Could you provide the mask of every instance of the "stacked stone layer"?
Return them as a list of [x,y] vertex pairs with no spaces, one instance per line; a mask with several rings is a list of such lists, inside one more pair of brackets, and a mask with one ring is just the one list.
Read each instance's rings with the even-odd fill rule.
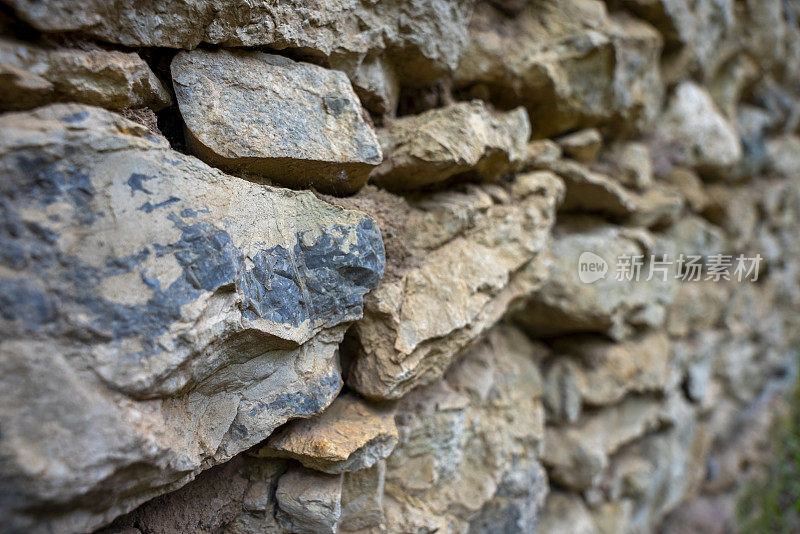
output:
[[[800,3],[794,0],[504,0],[221,2],[2,0],[0,57],[0,532],[137,534],[164,533],[683,533],[733,530],[737,495],[768,459],[767,432],[796,380],[800,321],[800,65]],[[642,257],[638,282],[618,271],[621,258]],[[676,264],[681,257],[696,257],[697,281]],[[739,258],[761,258],[747,274],[735,271]],[[726,276],[712,275],[721,262],[730,262]],[[581,272],[586,257],[602,269]]]

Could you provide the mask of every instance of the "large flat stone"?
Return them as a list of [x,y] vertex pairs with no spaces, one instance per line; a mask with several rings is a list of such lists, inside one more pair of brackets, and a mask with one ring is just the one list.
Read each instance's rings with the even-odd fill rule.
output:
[[380,235],[371,218],[318,201],[313,195],[258,185],[229,176],[170,149],[164,139],[152,137],[145,128],[112,113],[80,105],[54,105],[31,112],[1,116],[0,165],[5,178],[0,188],[1,225],[0,290],[2,341],[0,345],[0,447],[4,452],[0,493],[14,497],[0,500],[4,522],[13,530],[63,532],[88,530],[152,497],[183,485],[198,472],[258,443],[286,420],[319,412],[331,402],[341,387],[337,349],[348,323],[362,316],[362,298],[381,278],[385,259]]
[[172,63],[171,70],[179,106],[186,125],[190,144],[200,158],[218,167],[236,172],[259,175],[279,184],[294,187],[312,187],[328,193],[343,194],[355,192],[365,183],[371,170],[383,157],[373,129],[364,121],[359,101],[345,75],[340,72],[259,52],[194,50],[177,54]]

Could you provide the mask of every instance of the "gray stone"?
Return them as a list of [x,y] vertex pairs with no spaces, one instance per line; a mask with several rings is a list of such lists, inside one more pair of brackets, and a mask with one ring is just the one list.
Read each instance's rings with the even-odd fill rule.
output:
[[[501,326],[493,330],[452,366],[444,380],[411,392],[401,400],[397,418],[400,440],[394,452],[387,460],[386,482],[383,503],[385,529],[389,532],[465,531],[486,503],[491,502],[505,482],[509,497],[514,493],[514,470],[528,470],[540,451],[544,420],[541,404],[541,381],[534,358],[546,349],[530,342],[520,331]],[[532,487],[533,507],[540,498]],[[532,480],[541,483],[541,474],[532,473]]]
[[663,419],[662,406],[657,400],[640,397],[628,397],[622,402],[590,414],[586,413],[575,424],[560,426],[547,426],[544,450],[541,460],[549,469],[549,476],[558,483],[577,490],[587,489],[599,483],[609,463],[609,456],[625,444],[659,427]]
[[342,511],[339,526],[340,532],[356,532],[379,527],[383,521],[382,503],[384,490],[386,467],[385,461],[380,460],[371,467],[354,472],[345,473],[343,481],[341,504]]
[[718,109],[705,89],[692,82],[685,82],[677,87],[669,102],[667,110],[659,121],[657,129],[659,135],[676,143],[680,148],[680,152],[676,156],[679,164],[696,168],[702,172],[714,175],[723,175],[742,158],[742,149],[739,138],[734,127]]
[[[647,256],[649,251],[657,254],[666,253],[666,249],[656,249],[652,234],[640,230],[601,224],[596,219],[578,218],[563,218],[563,223],[556,227],[546,281],[531,297],[514,307],[513,316],[531,335],[551,337],[573,332],[603,332],[615,339],[622,339],[638,326],[656,327],[662,325],[676,289],[676,282],[672,276],[667,276],[666,281],[659,275],[646,282],[650,261],[644,261],[641,270],[643,274],[639,281],[617,279],[616,267],[619,257]],[[579,277],[579,258],[585,251],[599,256],[609,266],[605,276],[592,283],[582,283]]]
[[511,470],[507,472],[501,481],[495,494],[490,501],[485,504],[476,518],[471,520],[468,530],[469,534],[476,534],[496,532],[535,532],[544,503],[549,491],[548,478],[545,470],[537,461],[529,462],[515,462]]
[[359,101],[346,77],[340,72],[259,52],[197,50],[179,53],[173,60],[171,69],[179,106],[186,125],[190,144],[200,158],[223,169],[261,176],[279,184],[294,187],[313,187],[327,193],[346,194],[358,190],[367,180],[370,170],[382,160],[381,150],[374,132],[364,120]]
[[302,468],[295,468],[290,470],[279,479],[275,496],[278,508],[275,516],[285,531],[298,534],[335,534],[338,529],[338,523],[341,513],[342,475],[330,475]]
[[[141,126],[112,113],[81,105],[54,105],[28,113],[8,114],[1,117],[0,164],[5,178],[2,187],[2,318],[0,419],[3,429],[0,446],[13,459],[3,465],[2,493],[16,498],[2,500],[2,513],[13,530],[60,532],[91,529],[148,499],[182,485],[198,472],[257,444],[287,420],[320,412],[341,389],[337,349],[348,323],[362,316],[362,296],[377,284],[385,267],[381,237],[371,218],[321,202],[312,195],[258,185],[223,174],[193,158],[176,152]],[[28,511],[51,506],[47,519]]]

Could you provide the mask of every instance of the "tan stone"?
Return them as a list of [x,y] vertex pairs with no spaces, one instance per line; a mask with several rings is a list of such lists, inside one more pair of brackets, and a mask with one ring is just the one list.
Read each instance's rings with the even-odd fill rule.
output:
[[577,375],[575,382],[579,390],[579,395],[583,402],[590,405],[605,405],[617,402],[631,392],[642,393],[663,391],[666,387],[667,371],[670,356],[669,341],[664,333],[650,333],[618,343],[595,338],[585,338],[572,341],[567,340],[556,342],[554,347],[556,351],[573,360],[578,364],[575,368]]
[[[540,284],[543,274],[541,257],[563,186],[552,173],[539,172],[519,175],[514,183],[501,186],[471,186],[464,192],[446,191],[429,196],[418,207],[401,204],[408,211],[394,215],[408,224],[405,254],[410,255],[399,268],[391,267],[382,284],[369,296],[364,318],[354,326],[361,347],[347,378],[349,386],[365,395],[378,399],[398,398],[413,388],[438,378],[456,356],[500,319],[513,301],[531,292]],[[361,208],[371,214],[375,208],[361,204]]]
[[543,533],[554,534],[598,534],[598,531],[588,510],[581,497],[572,493],[553,490],[547,498],[546,505],[538,524],[538,530]]
[[405,191],[439,183],[460,174],[465,174],[472,179],[476,177],[486,181],[493,181],[501,175],[518,169],[524,160],[530,129],[527,112],[522,108],[506,113],[494,113],[478,100],[468,103],[464,102],[429,111],[416,116],[404,117],[394,120],[380,134],[384,156],[384,161],[371,173],[371,180],[380,186],[393,191]]
[[340,72],[259,52],[222,50],[216,51],[195,50],[180,53],[173,59],[171,70],[179,106],[186,125],[191,146],[200,158],[220,168],[266,178],[278,184],[294,187],[313,187],[321,191],[340,195],[355,192],[365,183],[372,168],[382,160],[381,150],[374,132],[364,120],[359,101],[345,75]]
[[655,186],[641,193],[623,187],[619,182],[604,174],[590,170],[585,166],[569,160],[559,160],[547,166],[563,178],[567,187],[565,199],[560,208],[565,211],[578,211],[602,214],[620,222],[626,222],[632,225],[649,227],[655,225],[668,223],[676,218],[682,207],[682,202],[679,196],[666,188]]
[[568,134],[557,139],[558,143],[566,154],[573,159],[583,162],[588,162],[593,161],[602,147],[602,138],[600,132],[594,128],[589,128]]
[[675,167],[669,174],[666,179],[670,186],[682,196],[686,202],[687,206],[697,213],[702,213],[711,201],[703,186],[702,182],[695,172],[685,168]]
[[149,107],[158,111],[172,102],[169,93],[145,62],[135,53],[126,53],[101,49],[87,50],[64,48],[46,48],[8,39],[0,39],[0,71],[7,73],[2,77],[12,81],[0,99],[0,104],[5,109],[25,109],[54,102],[75,102],[119,110],[130,108]]
[[649,147],[645,143],[635,142],[616,142],[600,155],[600,159],[603,166],[609,169],[605,172],[624,185],[640,191],[650,188],[653,184],[653,166]]
[[661,37],[651,26],[621,13],[609,16],[603,2],[591,0],[546,1],[529,4],[511,19],[488,3],[478,4],[470,24],[470,43],[464,53],[455,76],[456,85],[477,95],[483,93],[506,108],[518,105],[526,106],[531,116],[534,136],[543,137],[597,124],[624,121],[632,130],[653,119],[658,109],[662,89],[657,68],[661,47]]
[[342,394],[319,416],[290,423],[268,439],[267,445],[258,452],[258,456],[273,456],[297,459],[306,467],[333,474],[368,468],[391,453],[397,441],[397,431],[394,421],[394,411],[392,407],[380,406],[372,402],[363,400],[353,394]]
[[525,170],[538,169],[546,168],[551,164],[562,157],[562,148],[556,143],[548,139],[534,140],[529,143],[526,152],[524,167]]

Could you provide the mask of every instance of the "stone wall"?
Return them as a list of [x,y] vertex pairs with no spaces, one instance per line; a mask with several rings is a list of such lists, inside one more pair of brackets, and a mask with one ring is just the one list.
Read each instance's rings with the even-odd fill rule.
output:
[[800,2],[793,0],[351,0],[225,1],[219,0],[1,0],[0,21],[0,528],[3,533],[434,533],[562,533],[729,532],[738,491],[764,458],[768,430],[795,378],[800,324]]

